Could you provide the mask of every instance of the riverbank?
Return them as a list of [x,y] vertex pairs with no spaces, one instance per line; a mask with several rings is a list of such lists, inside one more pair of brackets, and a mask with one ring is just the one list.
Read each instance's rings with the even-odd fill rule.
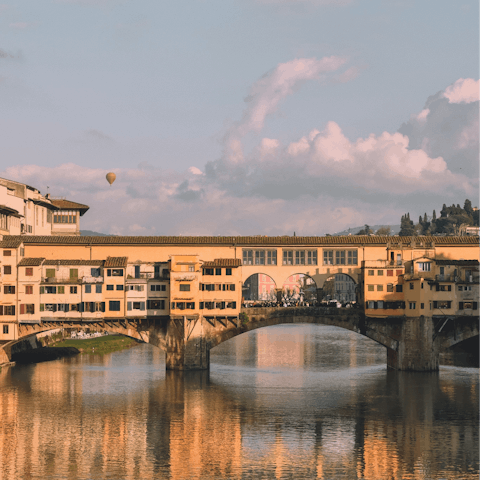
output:
[[97,354],[101,355],[123,350],[137,345],[141,343],[134,339],[127,337],[115,335],[109,335],[105,336],[85,339],[67,339],[57,342],[52,345],[44,347],[26,350],[16,353],[12,357],[12,361],[18,364],[24,364],[37,363],[54,360],[61,358],[73,356],[83,353],[86,354]]

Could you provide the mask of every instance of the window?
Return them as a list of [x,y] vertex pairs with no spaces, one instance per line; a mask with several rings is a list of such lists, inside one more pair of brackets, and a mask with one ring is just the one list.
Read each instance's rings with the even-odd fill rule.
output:
[[47,268],[46,271],[46,277],[49,278],[54,278],[55,276],[55,269],[51,269]]
[[4,288],[4,294],[14,294],[15,292],[15,286],[7,285],[5,285]]
[[25,288],[25,294],[33,294],[33,286],[31,285],[26,285]]
[[226,307],[226,308],[231,309],[236,309],[236,302],[227,302]]
[[212,268],[204,268],[203,271],[203,275],[214,275],[214,269]]
[[370,309],[374,309],[375,307],[375,302],[373,301],[368,301],[367,304],[367,308]]
[[382,301],[378,301],[377,304],[377,308],[379,309],[383,309],[384,307],[384,302]]
[[41,291],[41,293],[52,294],[56,294],[57,292],[57,287],[53,286],[45,286],[44,288],[43,286],[43,291]]
[[11,250],[3,250],[3,256],[12,256]]
[[451,301],[434,301],[433,304],[433,308],[436,309],[450,309],[451,307]]
[[71,267],[69,275],[71,280],[78,279],[78,269],[74,269],[72,268]]
[[350,265],[357,265],[358,263],[357,250],[348,250],[347,253],[347,264]]
[[384,273],[383,270],[379,270],[381,269],[377,270],[377,276],[383,276]]
[[107,276],[123,276],[123,269],[107,269]]
[[438,285],[437,283],[436,287],[436,291],[451,291],[451,285]]
[[374,270],[368,270],[368,276],[373,276],[374,274]]
[[412,281],[409,285],[409,289],[412,290],[414,289],[414,284]]
[[101,274],[100,268],[91,268],[91,276],[94,277],[100,277],[100,273]]
[[193,302],[186,302],[186,309],[195,309],[195,303]]
[[189,265],[188,267],[188,271],[191,272],[195,272],[195,266],[193,265]]
[[114,289],[114,285],[106,285],[106,290],[109,291],[113,291]]
[[401,265],[402,263],[402,258],[401,254],[397,254],[397,265]]
[[295,265],[305,265],[305,251],[300,250],[296,250],[295,253]]
[[277,250],[259,250],[243,249],[242,253],[243,259],[243,265],[277,265]]
[[409,302],[409,309],[411,309],[411,310],[416,308],[416,302]]
[[255,266],[256,265],[265,265],[265,250],[256,250],[258,251],[254,251]]
[[253,265],[253,250],[248,250],[244,249],[243,252],[243,265]]
[[3,325],[3,334],[8,334],[9,332],[9,325]]
[[396,276],[402,275],[403,271],[401,270],[396,270]]
[[393,284],[387,284],[387,292],[392,292],[394,291]]
[[91,293],[91,286],[92,285],[89,284],[85,285],[85,293]]
[[395,291],[398,293],[404,292],[403,291],[403,285],[399,284],[398,283],[395,287]]
[[34,304],[20,304],[20,314],[34,314]]
[[70,293],[73,294],[77,294],[77,286],[70,286]]
[[222,273],[222,269],[220,268],[216,268],[215,271],[215,275],[221,275]]
[[374,285],[368,285],[368,291],[374,291]]
[[7,275],[12,273],[12,267],[9,265],[5,265],[4,268],[4,274]]
[[150,286],[150,290],[153,291],[166,291],[166,285],[164,284],[153,284],[151,285]]
[[420,309],[424,309],[424,303],[420,303]]
[[29,267],[27,267],[25,271],[25,275],[28,276],[33,276],[33,268]]
[[227,276],[231,276],[232,274],[232,268],[226,268],[226,274]]
[[293,250],[283,250],[283,265],[293,265]]
[[383,285],[377,285],[377,291],[383,291]]
[[109,311],[120,311],[120,301],[109,301]]
[[164,310],[165,308],[165,300],[148,300],[147,303],[147,308],[150,309],[159,309]]
[[343,250],[337,250],[335,253],[335,261],[337,265],[345,265],[345,251]]
[[393,270],[387,270],[387,276],[393,276]]
[[267,250],[266,253],[267,254],[266,261],[267,265],[277,265],[277,251],[275,250]]
[[135,265],[134,268],[134,278],[140,278],[140,267],[139,265]]
[[421,289],[425,288],[424,287],[424,283],[422,281],[421,283]]
[[117,284],[116,286],[116,290],[119,291],[123,291],[124,289],[124,285],[122,284]]
[[431,271],[431,262],[419,262],[417,263],[418,267],[418,271],[429,272]]
[[190,284],[180,284],[179,286],[179,290],[182,291],[190,291]]
[[140,302],[127,302],[127,311],[136,310],[144,311],[145,309],[145,302]]
[[323,264],[326,265],[333,265],[333,250],[325,250],[323,251],[324,257]]
[[94,287],[96,287],[95,289],[95,293],[102,293],[102,285],[98,285],[98,284]]

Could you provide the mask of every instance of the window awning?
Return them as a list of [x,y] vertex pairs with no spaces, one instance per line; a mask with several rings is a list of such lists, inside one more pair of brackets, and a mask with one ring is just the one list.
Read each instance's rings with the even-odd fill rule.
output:
[[24,217],[18,211],[5,205],[0,205],[0,213],[3,213],[7,215],[13,216],[19,218]]

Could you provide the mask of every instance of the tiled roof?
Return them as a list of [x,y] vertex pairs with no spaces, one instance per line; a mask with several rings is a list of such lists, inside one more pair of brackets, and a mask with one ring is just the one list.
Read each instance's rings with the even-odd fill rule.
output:
[[301,246],[371,245],[401,244],[408,247],[413,240],[418,247],[422,243],[428,245],[432,242],[436,245],[479,245],[479,236],[411,237],[389,236],[352,236],[327,236],[321,237],[279,236],[275,237],[265,236],[184,236],[25,236],[21,237],[25,243],[44,244],[76,244],[87,245],[91,244],[120,245],[145,244],[150,245],[226,245],[249,246],[290,246],[303,245]]
[[78,266],[76,265],[97,266],[102,266],[104,262],[104,260],[65,260],[66,259],[59,260],[49,259],[44,262],[44,265],[73,265]]
[[436,264],[439,265],[447,265],[466,266],[478,266],[480,261],[476,260],[435,260]]
[[45,259],[43,258],[37,258],[29,257],[31,258],[25,257],[27,258],[23,258],[18,264],[18,266],[40,266]]
[[0,241],[0,248],[18,248],[23,242],[23,238],[25,237],[15,236],[11,236],[5,235],[2,241]]
[[53,205],[59,209],[64,210],[80,210],[80,215],[82,216],[89,208],[89,206],[71,201],[67,200],[59,199],[52,199],[51,202]]
[[126,267],[127,265],[127,258],[129,257],[110,257],[109,255],[105,261],[104,267]]
[[241,266],[242,262],[240,259],[234,259],[222,258],[220,259],[216,259],[212,261],[207,261],[203,263],[203,267],[205,268],[224,267],[237,267]]

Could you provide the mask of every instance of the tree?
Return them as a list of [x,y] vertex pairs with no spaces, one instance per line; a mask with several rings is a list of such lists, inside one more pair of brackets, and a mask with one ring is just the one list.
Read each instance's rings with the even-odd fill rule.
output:
[[410,220],[410,216],[408,212],[406,215],[402,216],[401,221],[401,226],[399,235],[402,236],[413,236],[415,233],[413,221]]
[[473,212],[472,204],[470,200],[468,199],[466,199],[464,203],[464,209],[466,213],[470,216],[472,216]]
[[384,236],[390,236],[391,234],[391,230],[390,226],[381,226],[376,232],[377,235]]
[[364,229],[362,229],[356,234],[359,235],[368,235],[372,233],[374,233],[373,232],[369,226],[370,225],[365,224]]
[[436,220],[436,214],[435,210],[433,210],[432,221],[433,222],[437,221]]

